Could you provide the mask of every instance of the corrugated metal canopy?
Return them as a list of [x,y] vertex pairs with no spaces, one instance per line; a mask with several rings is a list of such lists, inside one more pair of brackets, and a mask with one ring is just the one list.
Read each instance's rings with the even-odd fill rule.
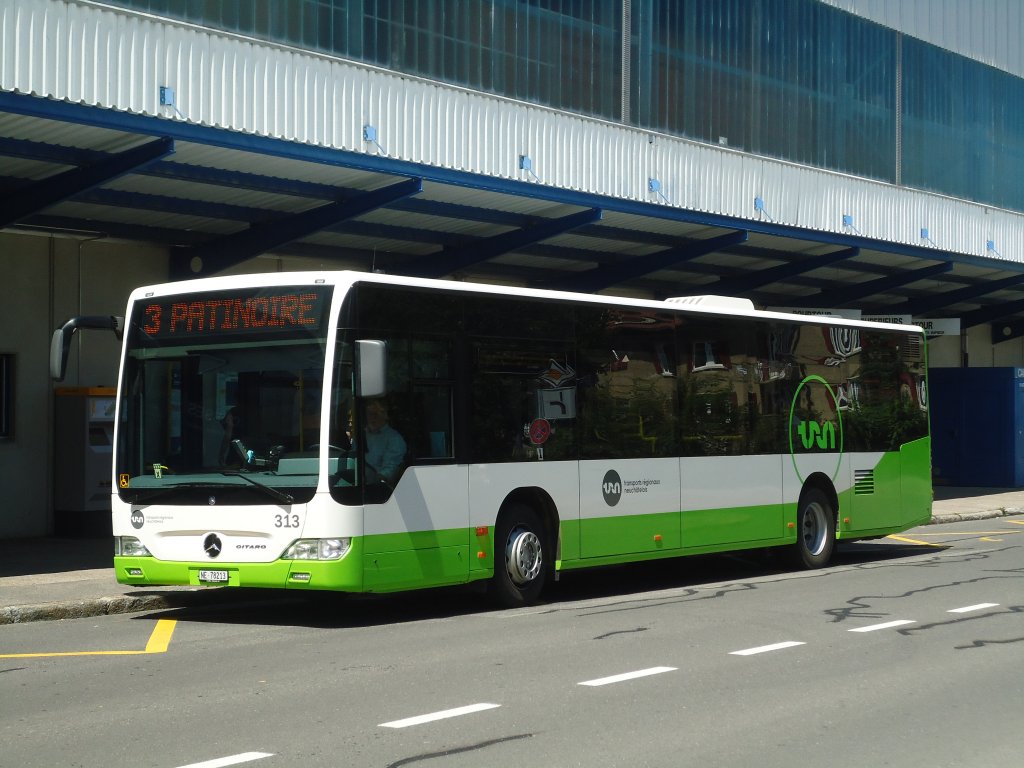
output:
[[832,233],[821,233],[682,210],[664,205],[603,198],[528,182],[489,178],[363,154],[315,148],[225,131],[12,94],[0,94],[0,221],[5,228],[105,234],[110,237],[166,245],[172,248],[172,277],[204,276],[265,253],[311,257],[339,267],[658,297],[717,292],[745,297],[765,306],[859,308],[865,312],[963,318],[965,326],[994,322],[1013,326],[1013,338],[1024,328],[1024,265]]

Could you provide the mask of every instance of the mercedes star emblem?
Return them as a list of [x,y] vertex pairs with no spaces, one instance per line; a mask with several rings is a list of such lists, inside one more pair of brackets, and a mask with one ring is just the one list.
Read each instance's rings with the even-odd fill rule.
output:
[[222,543],[219,537],[216,534],[212,533],[205,538],[203,546],[206,553],[210,558],[216,558],[222,552]]

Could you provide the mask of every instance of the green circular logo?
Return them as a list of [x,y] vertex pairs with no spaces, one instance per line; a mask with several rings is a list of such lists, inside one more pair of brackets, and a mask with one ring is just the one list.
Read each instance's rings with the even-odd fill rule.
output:
[[830,478],[834,481],[840,468],[843,451],[843,422],[837,398],[833,389],[825,379],[817,375],[809,375],[802,380],[792,399],[789,421],[789,449],[795,472],[802,483],[805,479],[798,464],[798,456],[836,453],[836,463]]

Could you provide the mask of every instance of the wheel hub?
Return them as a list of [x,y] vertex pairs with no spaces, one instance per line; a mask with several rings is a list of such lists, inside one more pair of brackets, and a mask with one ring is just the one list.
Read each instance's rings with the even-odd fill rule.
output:
[[819,504],[810,504],[804,512],[802,522],[802,533],[805,546],[809,553],[816,556],[821,553],[825,546],[826,541],[827,515]]
[[506,567],[510,578],[516,585],[524,585],[536,579],[540,575],[542,564],[542,549],[539,537],[532,531],[522,528],[516,528],[510,533],[505,553]]

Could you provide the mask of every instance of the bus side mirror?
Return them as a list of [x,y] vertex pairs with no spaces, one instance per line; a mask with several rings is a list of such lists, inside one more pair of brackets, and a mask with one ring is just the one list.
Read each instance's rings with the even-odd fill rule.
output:
[[386,342],[379,340],[365,340],[356,340],[357,389],[356,395],[360,397],[378,397],[386,394],[387,351]]
[[67,362],[70,351],[70,343],[73,335],[73,331],[66,332],[63,326],[55,330],[51,339],[50,352],[50,374],[52,379],[56,381],[63,381],[65,374]]
[[118,340],[123,338],[124,318],[115,316],[83,316],[70,318],[64,325],[55,330],[51,339],[50,352],[50,375],[54,381],[63,381],[70,352],[71,341],[78,328],[109,330],[113,331]]

